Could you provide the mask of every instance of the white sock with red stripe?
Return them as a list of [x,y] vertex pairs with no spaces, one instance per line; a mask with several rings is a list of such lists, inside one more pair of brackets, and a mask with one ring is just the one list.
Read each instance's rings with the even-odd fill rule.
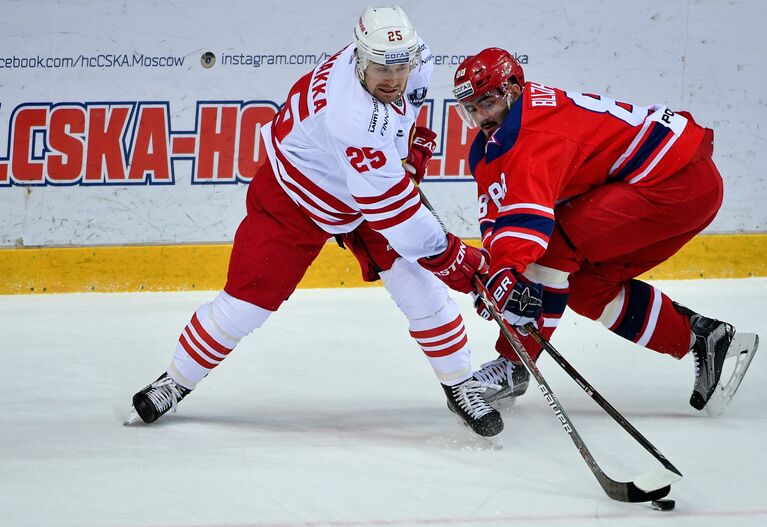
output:
[[471,377],[472,373],[470,363],[470,349],[463,320],[456,304],[451,298],[443,309],[431,316],[423,319],[410,320],[410,333],[419,345],[429,361],[435,373],[442,384],[452,386],[460,383]]
[[168,373],[176,382],[187,388],[192,389],[214,368],[223,361],[243,337],[262,325],[270,315],[270,311],[235,298],[222,290],[212,302],[200,306],[184,329],[178,341]]
[[463,321],[457,305],[448,295],[447,287],[431,273],[414,263],[399,257],[390,269],[380,273],[383,283],[400,309],[408,317],[410,333],[424,352],[440,382],[450,386],[458,384],[471,377],[470,348]]

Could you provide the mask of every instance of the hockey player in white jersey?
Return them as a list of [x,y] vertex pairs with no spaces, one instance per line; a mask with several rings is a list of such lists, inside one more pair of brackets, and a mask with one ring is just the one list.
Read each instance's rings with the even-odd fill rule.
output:
[[247,193],[247,215],[236,232],[225,288],[213,301],[199,307],[182,333],[166,373],[133,396],[133,410],[128,420],[150,423],[172,409],[247,335],[262,325],[290,295],[329,237],[334,236],[359,259],[365,280],[381,279],[398,307],[409,320],[410,333],[426,355],[447,396],[448,407],[478,435],[494,437],[504,428],[500,415],[480,397],[487,385],[472,379],[469,345],[462,318],[445,285],[462,292],[472,292],[471,277],[488,269],[482,253],[451,234],[445,235],[437,220],[420,201],[415,183],[421,181],[434,148],[435,133],[413,125],[431,76],[432,65],[429,53],[401,7],[366,8],[355,26],[353,42],[298,80],[290,91],[283,109],[261,131],[269,160],[254,176]]

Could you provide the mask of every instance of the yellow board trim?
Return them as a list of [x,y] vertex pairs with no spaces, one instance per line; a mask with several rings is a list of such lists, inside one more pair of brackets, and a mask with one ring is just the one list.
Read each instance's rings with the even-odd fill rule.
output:
[[[212,244],[208,245],[126,246],[71,247],[63,248],[18,248],[0,249],[0,294],[50,293],[203,290],[219,290],[224,286],[231,244]],[[644,275],[645,279],[737,278],[767,275],[767,234],[703,235],[695,238],[672,258]],[[329,241],[298,287],[307,288],[377,286],[380,282],[370,284],[362,281],[358,264],[351,254]],[[468,240],[473,245],[478,245],[478,240]]]

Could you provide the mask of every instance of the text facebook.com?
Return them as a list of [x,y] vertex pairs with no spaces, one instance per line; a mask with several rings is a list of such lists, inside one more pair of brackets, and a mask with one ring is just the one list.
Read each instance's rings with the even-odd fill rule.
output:
[[[0,56],[0,69],[16,69],[20,70],[41,69],[70,69],[74,68],[87,69],[136,68],[180,68],[188,66],[190,57],[199,58],[197,51],[193,54],[181,56],[128,53],[97,54],[93,55],[85,54],[62,56],[22,55]],[[316,53],[274,54],[229,52],[219,53],[216,61],[216,53],[208,51],[202,54],[202,65],[207,68],[216,64],[220,67],[248,67],[255,68],[279,66],[287,66],[318,65],[331,56],[328,52]],[[426,61],[433,61],[435,66],[457,66],[469,55],[430,55]]]

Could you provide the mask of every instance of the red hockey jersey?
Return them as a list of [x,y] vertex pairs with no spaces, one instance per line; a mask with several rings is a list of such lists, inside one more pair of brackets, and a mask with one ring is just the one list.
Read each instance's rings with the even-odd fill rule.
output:
[[481,131],[473,142],[469,156],[470,167],[478,186],[480,227],[484,247],[491,252],[492,268],[512,267],[521,272],[545,253],[554,227],[556,205],[606,183],[617,181],[639,186],[649,186],[667,178],[685,165],[697,150],[706,130],[696,124],[688,114],[674,112],[661,105],[645,107],[620,102],[604,96],[562,90],[528,82],[502,124],[488,140]]

